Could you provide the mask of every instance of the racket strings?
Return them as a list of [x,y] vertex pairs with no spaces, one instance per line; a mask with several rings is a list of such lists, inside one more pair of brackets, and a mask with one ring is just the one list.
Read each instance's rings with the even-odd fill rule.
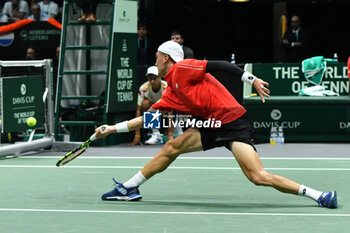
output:
[[80,155],[81,154],[89,147],[89,145],[93,140],[90,139],[86,141],[79,147],[78,147],[67,154],[61,159],[56,163],[56,166],[61,166],[69,162]]
[[78,156],[85,151],[86,147],[84,147],[80,149],[73,153],[62,161],[62,163],[61,161],[62,165],[72,160]]

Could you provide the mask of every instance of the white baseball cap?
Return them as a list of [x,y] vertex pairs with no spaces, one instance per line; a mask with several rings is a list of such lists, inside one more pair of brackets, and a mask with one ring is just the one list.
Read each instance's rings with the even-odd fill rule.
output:
[[154,75],[158,76],[158,68],[156,66],[152,66],[148,68],[146,74],[146,76],[149,75],[153,74]]
[[184,59],[184,53],[182,47],[176,42],[170,40],[165,42],[159,46],[158,51],[159,51],[168,55],[176,62],[178,62]]

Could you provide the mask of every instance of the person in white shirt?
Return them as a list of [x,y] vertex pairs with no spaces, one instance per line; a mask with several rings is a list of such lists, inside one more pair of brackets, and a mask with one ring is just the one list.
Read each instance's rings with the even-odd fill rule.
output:
[[6,14],[2,13],[3,8],[2,7],[1,5],[0,7],[0,23],[7,23],[8,21],[8,16]]
[[32,15],[29,16],[28,19],[34,19],[36,21],[47,21],[49,18],[49,16],[44,13],[41,12],[41,9],[39,5],[37,4],[33,4],[31,8]]
[[[162,80],[160,76],[158,76],[158,70],[156,66],[152,66],[147,69],[146,76],[148,81],[141,85],[139,89],[138,95],[137,106],[136,117],[141,116],[142,111],[146,111],[155,103],[161,98],[163,90],[167,87],[166,81]],[[157,144],[161,144],[162,142],[160,133],[158,129],[153,129],[151,138],[146,141],[145,140],[145,144],[152,145]],[[134,141],[128,145],[136,145],[141,143],[141,133],[140,129],[135,131]]]
[[10,22],[16,22],[20,20],[24,19],[28,17],[29,13],[28,3],[24,0],[12,0],[7,2],[6,2],[4,6],[3,13],[7,15],[9,17],[8,20]]
[[56,17],[58,13],[58,5],[54,2],[50,0],[45,0],[41,1],[37,4],[40,6],[41,10],[41,12],[49,16],[49,18],[56,18]]

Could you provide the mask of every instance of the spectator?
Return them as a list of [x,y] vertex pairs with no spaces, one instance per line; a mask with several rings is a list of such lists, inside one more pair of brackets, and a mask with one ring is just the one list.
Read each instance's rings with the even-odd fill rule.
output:
[[56,59],[59,60],[60,48],[60,47],[59,45],[56,49]]
[[7,15],[3,13],[3,8],[1,3],[0,8],[0,23],[7,23],[8,21],[8,16]]
[[9,17],[8,21],[11,22],[16,22],[23,19],[27,18],[29,14],[28,3],[24,0],[12,0],[7,2],[6,2],[4,6],[3,13],[8,15],[7,16]]
[[137,42],[138,54],[138,63],[139,67],[146,67],[151,66],[155,64],[155,60],[156,46],[152,39],[149,38],[147,25],[144,23],[140,23],[138,26],[137,34],[138,34]]
[[[139,89],[138,95],[137,106],[136,117],[141,116],[142,112],[147,110],[155,103],[161,98],[163,90],[167,87],[166,81],[161,80],[161,78],[158,74],[158,70],[156,66],[152,66],[147,69],[146,77],[148,81],[141,85]],[[151,138],[146,141],[145,140],[145,144],[151,145],[158,144],[162,144],[162,139],[160,133],[158,129],[152,129],[152,134]],[[139,129],[135,131],[134,141],[129,145],[136,145],[141,143],[141,130]]]
[[29,60],[35,60],[37,59],[37,55],[35,49],[30,47],[29,47],[26,52],[26,59]]
[[188,47],[183,45],[184,41],[184,39],[183,34],[179,31],[173,31],[171,34],[171,40],[176,42],[181,45],[182,48],[184,52],[184,59],[189,58],[194,58],[194,53],[192,49]]
[[50,18],[56,18],[58,13],[58,6],[54,1],[48,0],[45,0],[41,1],[37,4],[40,6],[41,12],[45,14]]
[[49,16],[41,12],[41,7],[37,4],[33,4],[31,7],[32,16],[31,14],[28,18],[29,19],[34,19],[36,21],[47,21],[49,18]]
[[308,38],[307,33],[304,29],[301,28],[301,21],[299,16],[295,15],[291,17],[291,26],[292,28],[286,31],[284,35],[282,43],[282,48],[286,49],[285,58],[285,62],[300,62],[306,58],[307,58],[307,42]]
[[83,10],[83,16],[79,18],[79,21],[83,22],[85,21],[89,22],[93,22],[96,21],[96,16],[97,0],[89,0],[91,1],[85,0],[76,0],[76,4]]

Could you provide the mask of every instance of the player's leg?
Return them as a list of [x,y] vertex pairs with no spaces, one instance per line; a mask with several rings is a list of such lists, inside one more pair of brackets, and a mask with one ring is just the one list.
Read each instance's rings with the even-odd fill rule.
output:
[[141,171],[141,172],[147,180],[154,175],[163,171],[181,154],[191,152],[203,150],[202,147],[201,138],[199,130],[195,128],[190,128],[182,134],[174,139],[167,142],[161,150],[153,159],[149,161]]
[[281,176],[268,173],[263,167],[260,159],[257,153],[251,145],[245,143],[239,142],[233,142],[231,145],[231,150],[240,166],[243,172],[248,179],[256,185],[270,186],[282,192],[287,193],[304,196],[308,197],[318,202],[322,206],[333,208],[337,208],[337,195],[335,191],[326,193],[321,192],[297,183],[286,178]]
[[138,200],[142,198],[137,187],[143,184],[146,180],[150,178],[154,175],[163,171],[181,154],[196,151],[202,150],[202,146],[200,132],[196,128],[192,128],[187,130],[181,135],[174,139],[167,142],[158,154],[154,157],[145,165],[143,169],[136,174],[130,179],[124,183],[119,183],[115,181],[116,186],[111,192],[105,193],[102,197],[103,200],[119,200],[134,201]]
[[268,173],[263,167],[260,159],[257,153],[251,145],[245,143],[239,142],[233,142],[231,148],[233,153],[243,172],[248,179],[256,185],[270,186],[282,192],[294,194],[298,194],[300,188],[300,184],[294,182],[284,177],[279,176]]

